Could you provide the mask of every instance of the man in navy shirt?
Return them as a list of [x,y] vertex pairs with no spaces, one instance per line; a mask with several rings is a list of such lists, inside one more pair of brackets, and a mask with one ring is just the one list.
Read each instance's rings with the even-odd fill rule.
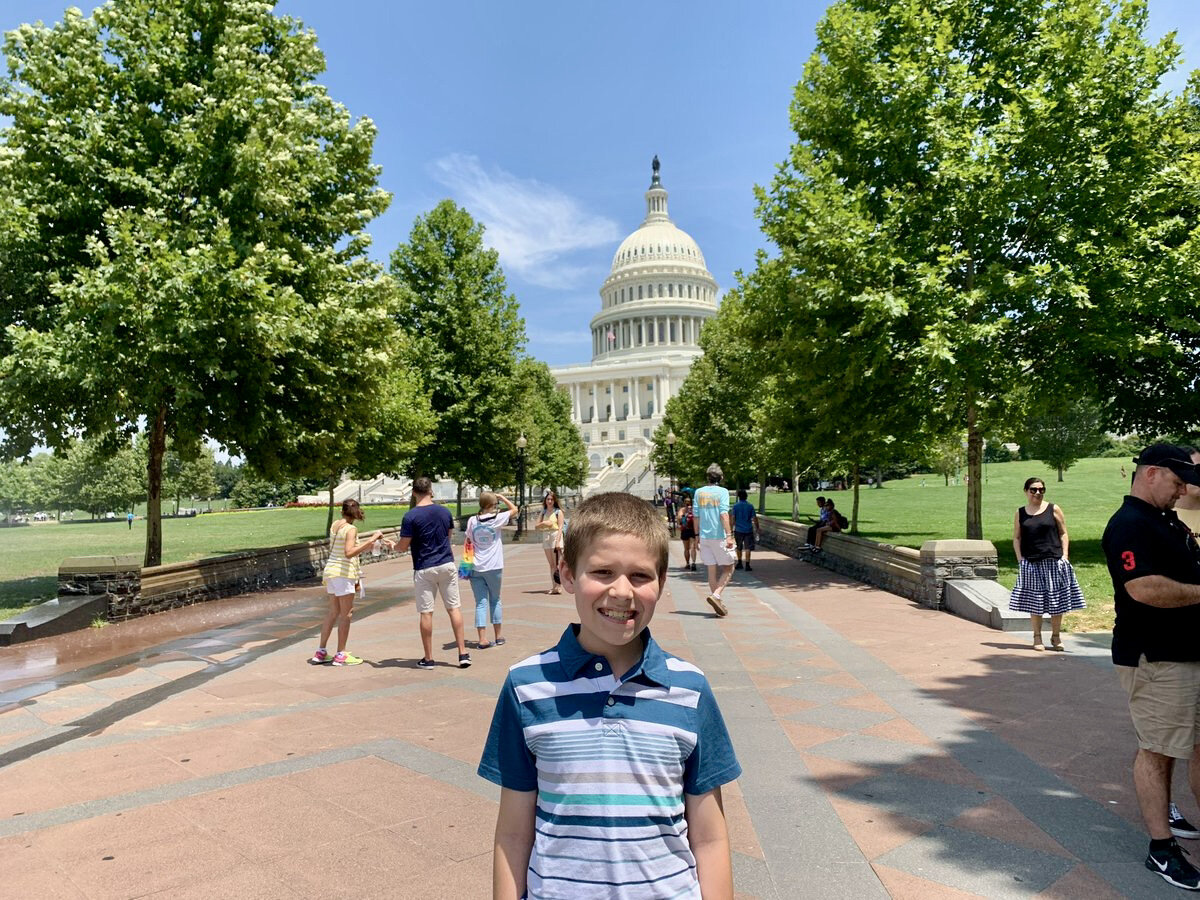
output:
[[[756,545],[756,537],[760,536],[759,522],[755,508],[747,499],[747,492],[744,488],[737,491],[738,502],[733,505],[730,511],[737,553],[737,562],[735,568],[751,571],[750,556]],[[743,565],[743,551],[745,556]]]
[[471,658],[466,649],[457,580],[457,573],[449,536],[454,530],[453,519],[449,511],[433,502],[431,480],[422,476],[414,480],[412,489],[415,506],[404,516],[396,549],[402,552],[411,548],[414,571],[414,584],[420,621],[420,632],[424,655],[417,665],[423,669],[435,668],[432,651],[433,614],[436,593],[440,592],[445,607],[449,615],[458,649],[458,667],[465,668],[471,666]]

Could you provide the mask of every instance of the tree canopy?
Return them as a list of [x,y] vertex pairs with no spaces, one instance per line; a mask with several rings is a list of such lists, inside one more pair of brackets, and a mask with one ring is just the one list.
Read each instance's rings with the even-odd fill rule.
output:
[[423,374],[432,408],[430,437],[414,458],[413,473],[481,484],[502,483],[512,468],[510,454],[496,451],[501,446],[511,446],[515,368],[525,342],[525,330],[515,297],[509,293],[496,251],[485,247],[482,226],[453,201],[445,200],[415,222],[407,242],[398,246],[391,256],[391,272],[402,287],[395,315],[398,326],[413,339],[411,359]]
[[[844,0],[831,6],[818,27],[817,47],[795,92],[790,118],[797,140],[769,189],[760,191],[759,216],[779,255],[759,260],[761,333],[775,329],[777,355],[822,421],[835,425],[824,439],[849,451],[887,435],[965,433],[968,474],[966,536],[981,538],[982,440],[1012,419],[1009,391],[1028,385],[1116,398],[1115,384],[1152,385],[1175,396],[1196,378],[1196,317],[1181,297],[1196,295],[1195,217],[1170,219],[1165,184],[1182,181],[1194,186],[1176,199],[1185,208],[1194,195],[1195,162],[1178,163],[1171,155],[1186,143],[1185,103],[1162,93],[1159,80],[1178,60],[1174,41],[1145,42],[1146,11],[1143,0],[1084,0],[980,4],[967,0]],[[1150,260],[1155,234],[1170,239],[1170,260]],[[1145,417],[1135,404],[1123,403],[1115,417],[1128,425]],[[1145,332],[1123,349],[1131,317],[1145,323]]]
[[0,134],[0,412],[7,454],[24,455],[38,442],[61,447],[74,435],[131,434],[143,423],[149,436],[147,565],[160,561],[162,462],[168,437],[186,446],[210,437],[267,473],[277,471],[315,410],[329,415],[331,390],[359,398],[379,376],[369,364],[385,361],[389,319],[382,271],[365,257],[367,223],[389,204],[371,159],[375,128],[368,119],[355,120],[316,80],[325,67],[313,33],[258,0],[163,4],[145,0],[113,0],[86,17],[72,8],[57,26],[23,25],[6,36],[7,77],[0,81],[0,114],[11,121]]

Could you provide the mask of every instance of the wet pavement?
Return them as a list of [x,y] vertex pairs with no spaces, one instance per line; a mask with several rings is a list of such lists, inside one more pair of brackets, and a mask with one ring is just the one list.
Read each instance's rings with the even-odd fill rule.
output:
[[[548,595],[545,559],[537,545],[509,545],[504,590],[506,646],[472,651],[476,665],[459,671],[444,613],[434,614],[438,669],[422,672],[408,559],[371,565],[349,646],[368,663],[350,669],[308,666],[324,604],[318,584],[238,598],[0,650],[0,883],[6,896],[96,898],[236,896],[286,899],[330,891],[364,897],[488,897],[497,789],[474,774],[499,686],[509,665],[552,644],[572,615],[572,598]],[[1157,897],[1176,891],[1143,869],[1145,842],[1127,769],[1135,746],[1120,690],[1102,642],[1068,635],[1068,654],[1033,653],[1021,641],[772,553],[762,553],[725,595],[732,614],[718,621],[704,602],[703,574],[673,570],[652,628],[661,644],[705,669],[726,717],[745,773],[726,793],[738,897]],[[1177,796],[1187,812],[1196,812],[1180,772]]]

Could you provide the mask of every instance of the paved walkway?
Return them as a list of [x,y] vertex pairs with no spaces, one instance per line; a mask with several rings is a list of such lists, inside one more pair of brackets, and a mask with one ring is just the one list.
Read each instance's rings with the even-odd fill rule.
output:
[[[43,898],[287,898],[336,893],[353,898],[483,898],[490,894],[491,844],[498,790],[474,774],[499,685],[510,663],[552,645],[573,614],[572,598],[547,596],[544,558],[538,546],[507,547],[505,647],[473,652],[474,667],[457,670],[445,616],[437,612],[435,639],[443,665],[431,673],[414,668],[420,654],[408,559],[373,565],[349,646],[369,664],[342,669],[306,666],[323,603],[317,586],[280,590],[243,615],[229,602],[92,632],[60,662],[58,638],[0,651],[0,881],[4,896]],[[1178,893],[1143,869],[1144,840],[1127,771],[1134,745],[1121,694],[1102,645],[1068,637],[1069,654],[1034,653],[1018,640],[774,554],[763,553],[726,594],[732,615],[718,621],[703,602],[703,575],[673,571],[652,628],[660,643],[704,668],[719,698],[746,773],[725,791],[739,898],[1164,897]],[[151,626],[178,615],[193,633],[165,638]],[[1194,810],[1181,777],[1178,795]]]

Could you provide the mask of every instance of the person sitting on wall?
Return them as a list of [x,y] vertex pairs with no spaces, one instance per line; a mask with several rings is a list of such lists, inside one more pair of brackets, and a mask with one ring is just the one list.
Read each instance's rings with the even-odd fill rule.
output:
[[821,546],[825,535],[830,532],[839,533],[848,527],[848,520],[836,509],[834,500],[831,498],[826,501],[826,508],[827,518],[825,524],[821,525],[816,529],[814,547],[817,551],[821,551]]
[[813,522],[807,529],[805,549],[816,548],[815,539],[816,531],[822,525],[827,524],[828,518],[828,513],[825,506],[827,499],[823,496],[819,496],[815,499],[818,510],[818,515],[815,519],[810,513],[808,516]]

